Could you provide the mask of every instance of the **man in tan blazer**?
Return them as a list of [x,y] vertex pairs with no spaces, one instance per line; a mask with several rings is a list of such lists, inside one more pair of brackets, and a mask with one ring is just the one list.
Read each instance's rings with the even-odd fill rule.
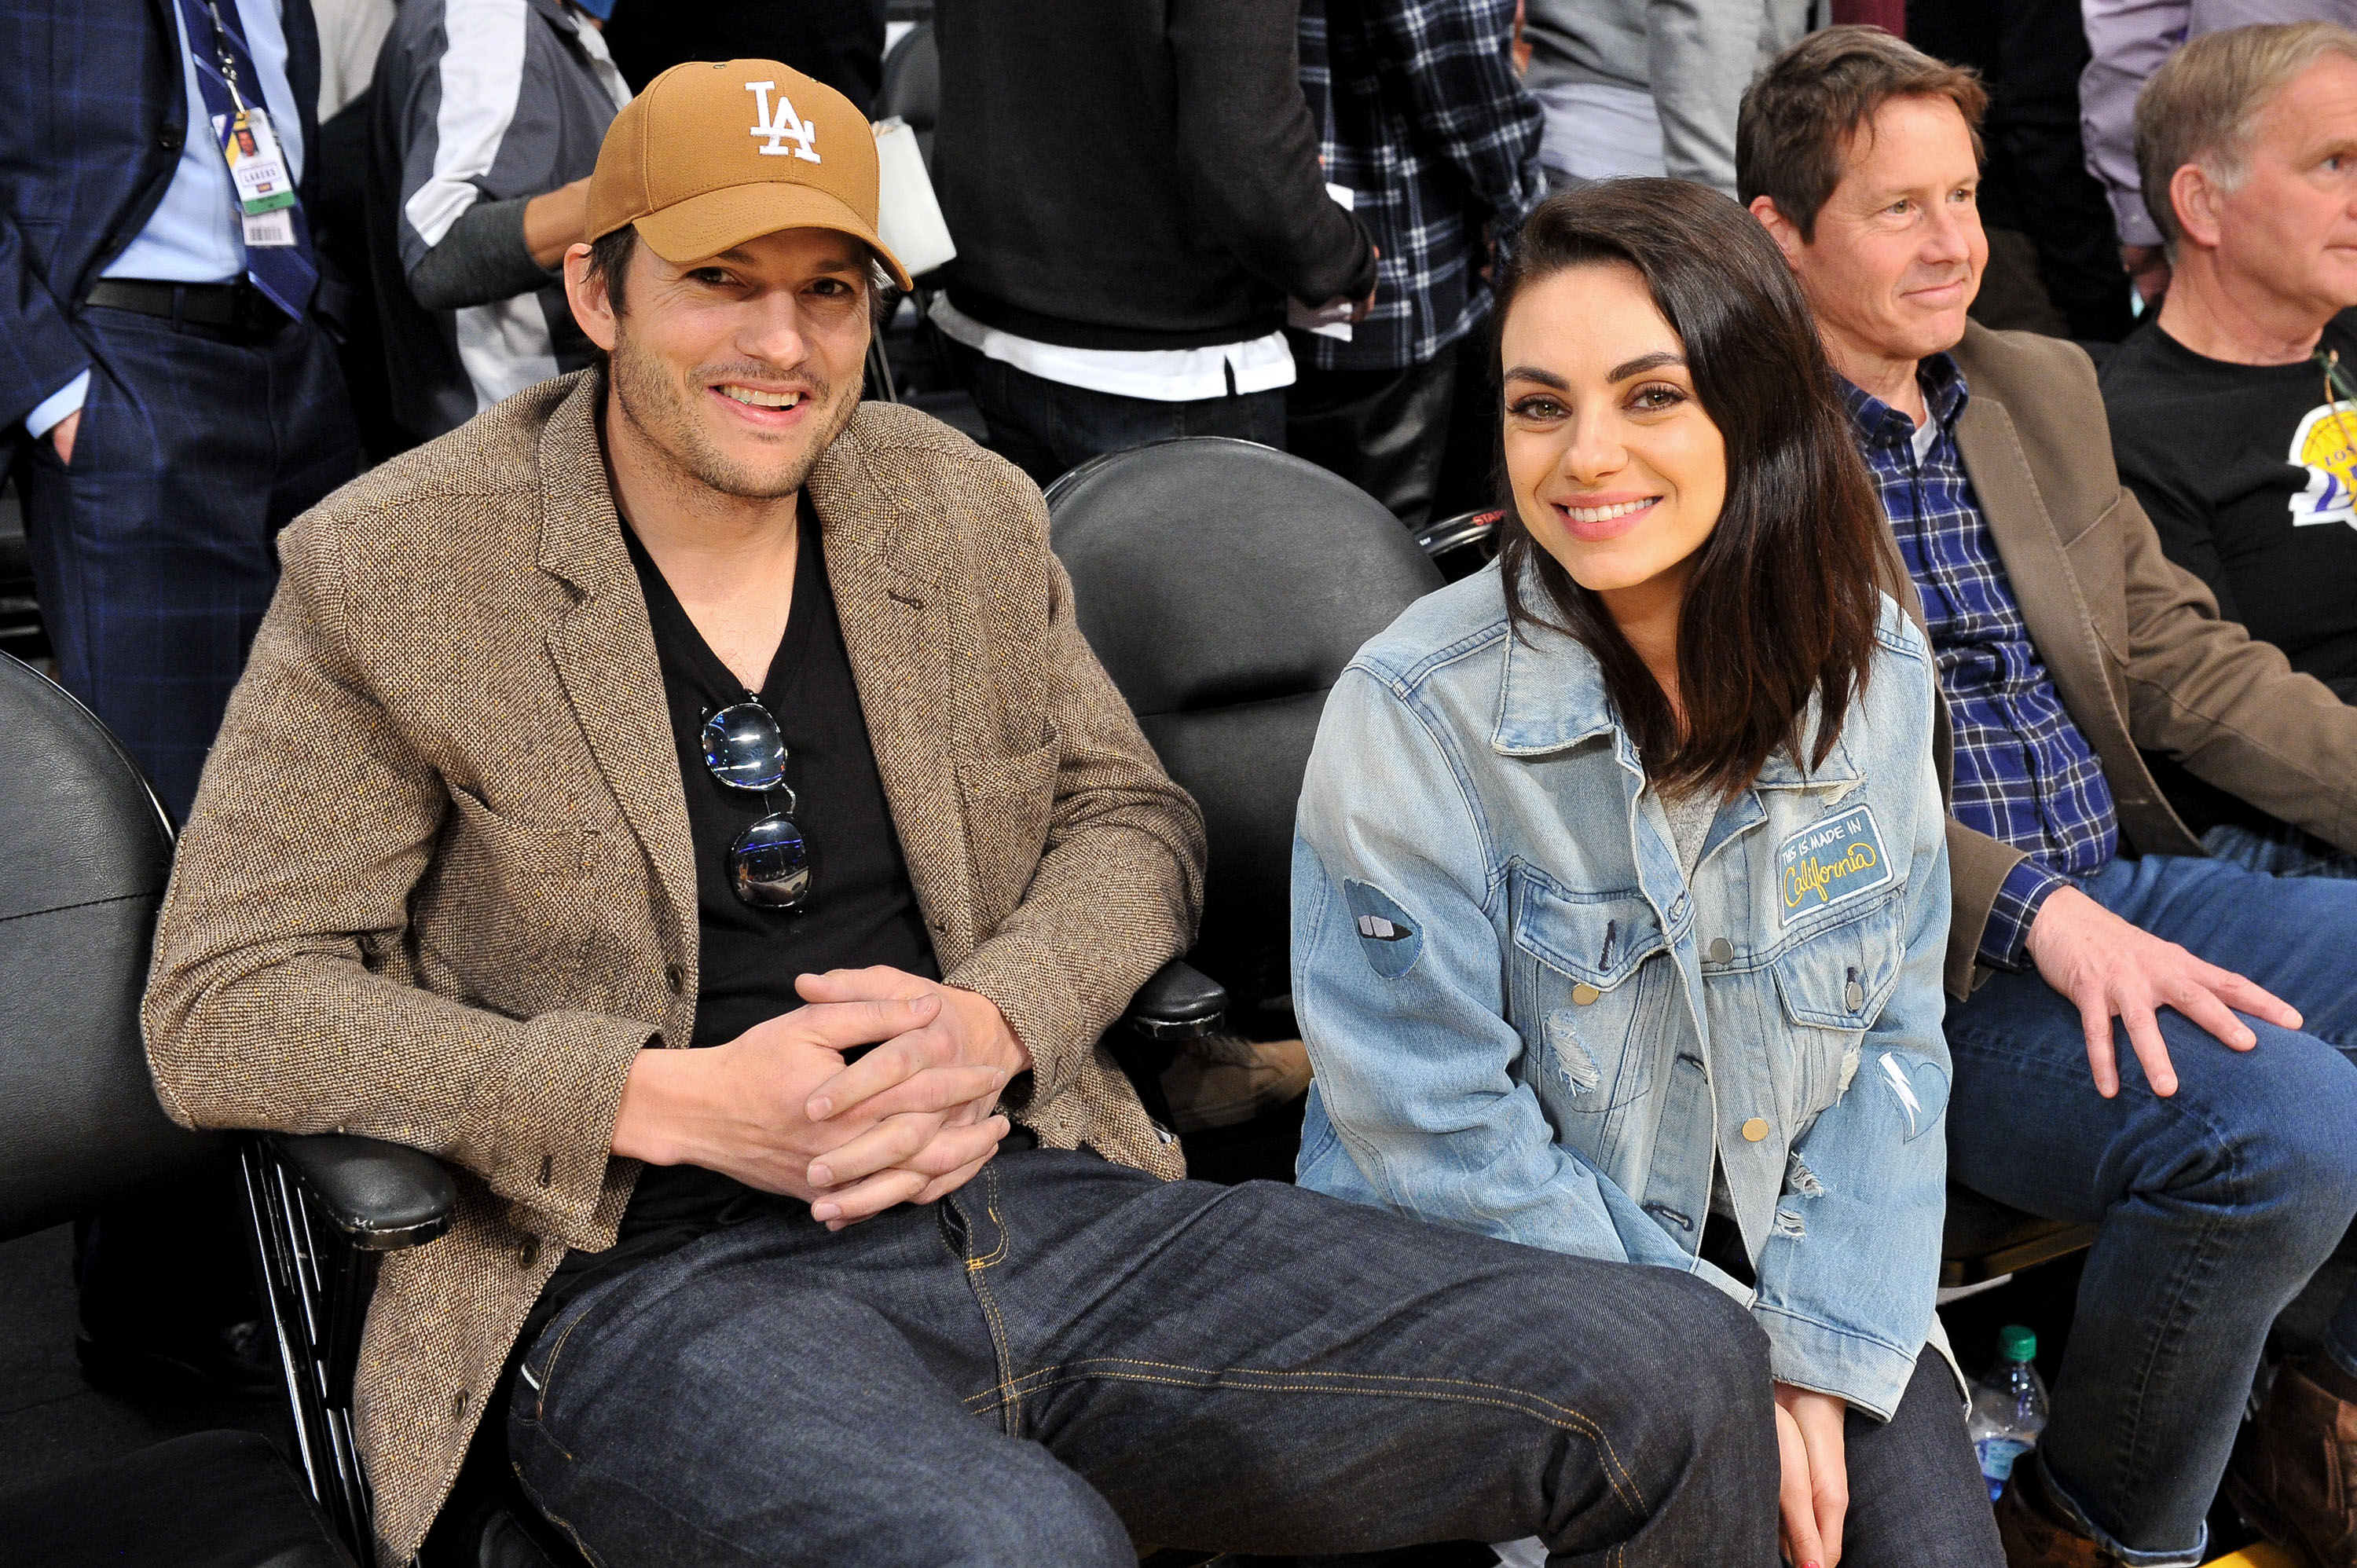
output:
[[1011,467],[912,411],[859,403],[876,269],[907,281],[876,234],[877,166],[868,125],[842,97],[771,61],[671,70],[614,122],[590,188],[591,236],[565,259],[571,305],[608,364],[530,390],[344,489],[285,535],[285,577],[206,775],[163,918],[145,1021],[159,1097],[186,1123],[372,1134],[433,1152],[457,1171],[461,1200],[447,1236],[387,1260],[363,1335],[355,1412],[382,1564],[416,1555],[471,1444],[603,1563],[1121,1564],[1141,1541],[1285,1552],[1542,1535],[1567,1563],[1769,1562],[1776,1477],[1762,1338],[1707,1286],[1447,1231],[1285,1186],[1196,1184],[1097,1042],[1139,984],[1191,940],[1201,890],[1202,830],[1080,637],[1039,492]]
[[[1951,1173],[1972,1187],[2040,1215],[2100,1222],[2043,1441],[2011,1474],[1997,1516],[2012,1564],[2198,1563],[2206,1554],[2203,1520],[2223,1472],[2243,1511],[2316,1563],[2357,1563],[2357,1300],[2344,1302],[2323,1352],[2280,1365],[2255,1433],[2235,1449],[2238,1423],[2273,1319],[2337,1246],[2357,1208],[2357,883],[2267,876],[2208,857],[2163,797],[2139,751],[2166,754],[2197,777],[2343,847],[2357,848],[2357,712],[2219,615],[2209,590],[2164,558],[2152,525],[2117,478],[2092,366],[2071,344],[1967,324],[1986,250],[1976,213],[1978,82],[1874,28],[1831,27],[1782,54],[1747,95],[1738,134],[1741,192],[1783,250],[1814,309],[1940,661],[1950,733],[1940,760],[1951,787]],[[2115,1052],[2115,1016],[2133,1051]]]

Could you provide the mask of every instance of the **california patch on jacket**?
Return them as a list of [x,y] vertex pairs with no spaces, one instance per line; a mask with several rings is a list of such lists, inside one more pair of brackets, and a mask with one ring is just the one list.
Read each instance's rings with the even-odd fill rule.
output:
[[1778,882],[1780,896],[1780,924],[1786,924],[1808,911],[1846,901],[1889,884],[1893,875],[1871,808],[1861,804],[1837,815],[1822,820],[1788,836],[1778,850]]

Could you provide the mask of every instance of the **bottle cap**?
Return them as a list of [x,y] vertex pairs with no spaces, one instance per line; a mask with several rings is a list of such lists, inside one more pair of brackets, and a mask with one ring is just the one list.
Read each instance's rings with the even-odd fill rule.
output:
[[2021,1325],[2007,1325],[1999,1329],[1998,1347],[2001,1359],[2008,1362],[2028,1362],[2034,1359],[2037,1350],[2037,1338],[2033,1330]]

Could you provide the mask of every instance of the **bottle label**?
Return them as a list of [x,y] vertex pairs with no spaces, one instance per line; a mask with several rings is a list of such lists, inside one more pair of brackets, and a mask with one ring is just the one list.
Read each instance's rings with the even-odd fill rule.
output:
[[1977,1440],[1975,1444],[1978,1455],[1980,1468],[1989,1487],[1991,1500],[1995,1501],[2000,1497],[2016,1462],[2033,1444],[2018,1438],[2004,1436],[1992,1436]]

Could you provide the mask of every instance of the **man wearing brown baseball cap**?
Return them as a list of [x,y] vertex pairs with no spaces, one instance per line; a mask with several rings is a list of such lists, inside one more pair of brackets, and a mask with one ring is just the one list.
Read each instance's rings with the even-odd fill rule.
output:
[[[454,1167],[461,1194],[449,1234],[386,1261],[366,1325],[355,1407],[381,1563],[413,1560],[459,1472],[510,1485],[603,1563],[1130,1565],[1138,1541],[1285,1552],[1544,1535],[1566,1563],[1767,1563],[1776,1474],[1761,1336],[1707,1284],[1441,1230],[1282,1185],[1200,1185],[1096,1041],[1192,935],[1202,882],[1202,830],[1079,635],[1039,491],[1014,468],[920,413],[858,401],[882,246],[870,129],[838,95],[773,62],[740,60],[667,71],[614,122],[591,186],[592,240],[565,258],[572,307],[608,364],[530,389],[347,488],[282,536],[286,575],[203,781],[162,921],[145,1023],[160,1100],[188,1124],[363,1133],[426,1148]],[[435,1544],[473,1560],[459,1509]]]

